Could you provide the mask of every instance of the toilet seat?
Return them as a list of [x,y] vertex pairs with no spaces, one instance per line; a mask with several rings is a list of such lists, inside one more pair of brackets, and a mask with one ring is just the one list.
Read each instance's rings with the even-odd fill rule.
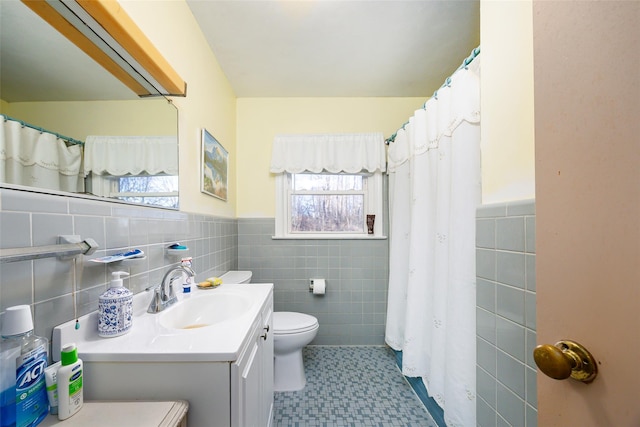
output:
[[302,313],[292,312],[273,312],[273,325],[274,333],[279,335],[294,334],[311,331],[319,327],[317,319],[313,316]]

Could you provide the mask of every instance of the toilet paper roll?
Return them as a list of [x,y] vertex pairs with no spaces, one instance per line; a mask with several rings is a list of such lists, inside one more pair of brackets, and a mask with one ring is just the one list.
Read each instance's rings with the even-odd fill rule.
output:
[[326,290],[326,286],[325,279],[314,279],[313,290],[313,294],[318,295],[324,295]]

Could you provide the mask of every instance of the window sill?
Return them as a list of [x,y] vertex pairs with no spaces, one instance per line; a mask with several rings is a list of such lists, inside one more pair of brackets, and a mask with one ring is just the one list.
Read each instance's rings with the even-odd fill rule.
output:
[[272,236],[272,240],[386,240],[388,236],[364,235],[352,235],[348,234],[336,235],[310,234],[305,234],[303,235],[275,236]]

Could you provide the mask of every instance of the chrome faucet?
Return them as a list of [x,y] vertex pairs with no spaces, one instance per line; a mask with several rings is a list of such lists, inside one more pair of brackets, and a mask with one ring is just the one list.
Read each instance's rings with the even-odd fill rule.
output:
[[192,268],[184,265],[182,265],[173,267],[166,272],[160,284],[146,289],[149,290],[153,290],[154,294],[149,306],[147,312],[152,313],[157,313],[177,302],[177,297],[173,287],[173,282],[181,277],[174,274],[186,272],[189,277],[194,277],[195,273]]

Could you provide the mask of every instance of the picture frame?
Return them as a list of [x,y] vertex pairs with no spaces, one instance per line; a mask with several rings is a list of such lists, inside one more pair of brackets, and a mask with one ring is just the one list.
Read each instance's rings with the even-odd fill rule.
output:
[[227,201],[228,181],[228,152],[216,138],[209,132],[205,129],[202,129],[200,181],[202,193]]

